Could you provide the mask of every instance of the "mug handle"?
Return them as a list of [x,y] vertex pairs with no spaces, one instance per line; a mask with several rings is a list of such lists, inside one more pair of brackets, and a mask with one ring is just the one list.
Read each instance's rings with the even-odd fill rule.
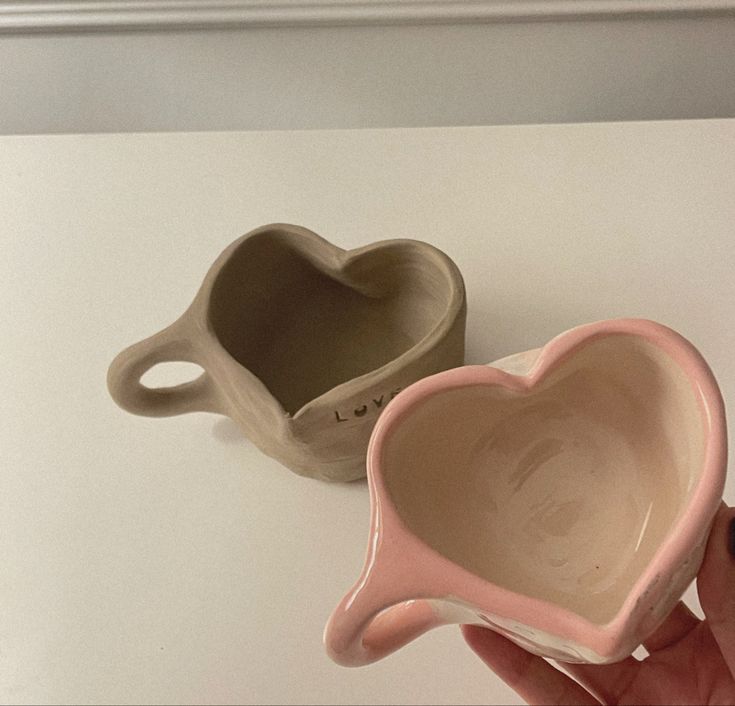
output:
[[206,371],[194,380],[174,386],[155,388],[146,387],[139,381],[145,372],[158,363],[181,361],[202,364],[202,360],[187,334],[183,319],[152,336],[130,346],[117,355],[108,369],[107,380],[108,389],[114,401],[125,410],[138,415],[155,417],[170,416],[198,411],[219,412],[216,391],[210,376]]
[[379,660],[407,644],[432,628],[447,624],[438,613],[430,600],[421,598],[411,599],[402,596],[385,581],[384,591],[375,586],[374,566],[367,570],[367,581],[364,576],[334,610],[325,628],[324,641],[327,652],[334,661],[343,666],[354,667],[366,665]]

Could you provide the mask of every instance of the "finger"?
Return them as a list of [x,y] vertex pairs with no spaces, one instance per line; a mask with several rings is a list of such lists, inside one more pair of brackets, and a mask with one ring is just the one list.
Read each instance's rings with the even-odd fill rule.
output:
[[701,622],[689,609],[684,603],[680,601],[660,626],[644,641],[643,645],[649,653],[664,649],[676,643],[690,633]]
[[706,619],[733,677],[735,677],[735,545],[735,510],[722,504],[716,515],[706,548],[704,559],[697,578],[697,590]]
[[532,654],[492,630],[480,627],[464,625],[462,630],[465,640],[477,655],[504,681],[529,703],[538,706],[564,704],[570,706],[599,706],[599,702],[581,686],[540,657]]
[[621,662],[602,665],[582,664],[560,663],[564,669],[574,676],[580,683],[604,703],[618,703],[620,698],[629,687],[638,673],[640,662],[631,656]]

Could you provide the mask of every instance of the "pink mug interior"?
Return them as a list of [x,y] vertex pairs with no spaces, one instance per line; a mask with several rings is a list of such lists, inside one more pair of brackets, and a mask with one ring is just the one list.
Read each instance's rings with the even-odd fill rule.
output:
[[372,525],[365,567],[358,581],[331,616],[325,632],[326,649],[337,663],[355,666],[376,661],[432,627],[448,623],[474,623],[490,626],[537,653],[572,661],[607,662],[623,659],[659,624],[697,571],[708,530],[724,488],[726,445],[724,406],[711,370],[693,346],[675,332],[654,322],[630,319],[597,322],[564,332],[535,354],[525,356],[513,374],[492,366],[466,366],[434,375],[412,385],[391,402],[374,429],[368,451],[368,479],[371,495]]

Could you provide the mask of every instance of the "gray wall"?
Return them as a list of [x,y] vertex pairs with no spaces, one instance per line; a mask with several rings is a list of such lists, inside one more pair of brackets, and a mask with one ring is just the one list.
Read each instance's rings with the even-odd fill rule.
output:
[[716,117],[735,116],[735,17],[730,16],[678,17],[568,21],[523,21],[384,26],[260,27],[152,31],[24,32],[0,35],[0,133],[14,133],[308,128],[454,125]]

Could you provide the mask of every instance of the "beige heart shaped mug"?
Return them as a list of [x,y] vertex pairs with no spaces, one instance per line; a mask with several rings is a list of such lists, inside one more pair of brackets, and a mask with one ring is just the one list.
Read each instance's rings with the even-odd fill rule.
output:
[[[115,402],[128,411],[145,416],[167,416],[202,410],[230,416],[261,450],[299,474],[332,481],[346,481],[364,477],[366,449],[373,425],[389,401],[401,389],[419,379],[463,363],[466,304],[462,275],[448,256],[427,243],[406,239],[384,240],[348,252],[299,226],[275,224],[256,229],[231,244],[214,263],[189,309],[169,327],[119,353],[108,370],[108,387]],[[169,361],[189,361],[205,369],[195,381],[167,388],[148,388],[139,379],[153,365]]]
[[325,631],[326,649],[336,662],[353,667],[377,660],[432,627],[449,623],[477,624],[492,628],[537,654],[572,662],[606,663],[626,658],[661,623],[699,570],[710,526],[723,493],[726,463],[725,411],[718,386],[707,364],[691,344],[674,331],[651,321],[623,319],[584,325],[561,334],[539,350],[513,356],[489,366],[467,366],[440,373],[415,383],[393,400],[375,425],[368,452],[368,480],[371,494],[372,526],[363,574],[332,615]]

